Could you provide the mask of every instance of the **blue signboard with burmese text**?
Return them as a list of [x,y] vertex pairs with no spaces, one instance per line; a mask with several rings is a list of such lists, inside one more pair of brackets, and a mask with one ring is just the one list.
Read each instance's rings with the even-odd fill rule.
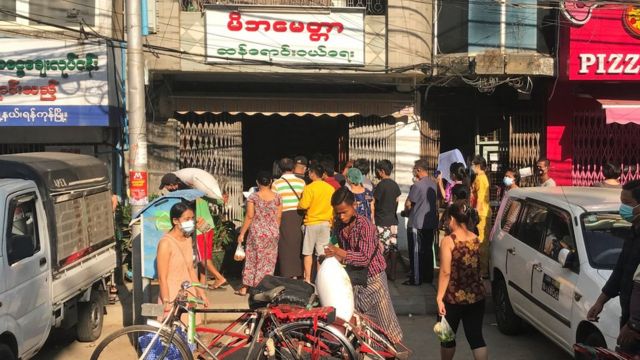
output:
[[51,126],[109,126],[107,58],[105,44],[91,42],[80,44],[75,41],[2,38],[0,44],[0,127]]

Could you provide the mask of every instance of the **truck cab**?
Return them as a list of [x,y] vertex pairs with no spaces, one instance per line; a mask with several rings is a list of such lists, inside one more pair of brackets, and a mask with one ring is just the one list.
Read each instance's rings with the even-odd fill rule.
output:
[[89,156],[59,153],[32,153],[0,156],[0,359],[27,359],[35,355],[45,342],[52,328],[74,329],[80,341],[93,341],[100,336],[106,298],[106,279],[110,277],[116,265],[115,243],[110,185],[106,166],[98,160]]

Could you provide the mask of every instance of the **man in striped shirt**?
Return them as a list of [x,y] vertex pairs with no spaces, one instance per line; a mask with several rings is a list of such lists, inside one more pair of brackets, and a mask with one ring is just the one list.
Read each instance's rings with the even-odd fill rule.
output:
[[273,182],[272,189],[281,196],[283,205],[282,216],[280,227],[280,236],[278,250],[278,262],[277,264],[278,274],[285,277],[296,278],[301,277],[303,269],[302,256],[302,244],[303,236],[301,228],[303,220],[303,215],[298,209],[298,205],[305,187],[305,181],[296,176],[293,172],[295,165],[294,161],[289,158],[284,158],[279,161],[278,166],[283,175],[278,179]]

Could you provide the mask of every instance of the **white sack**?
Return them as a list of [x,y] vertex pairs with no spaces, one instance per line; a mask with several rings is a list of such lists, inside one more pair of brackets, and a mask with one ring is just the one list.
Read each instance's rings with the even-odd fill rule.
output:
[[350,321],[354,311],[354,298],[352,286],[349,278],[344,268],[335,257],[324,259],[317,273],[316,282],[316,287],[320,300],[322,306],[333,306],[336,310],[336,316],[345,321]]
[[218,182],[211,174],[204,170],[196,168],[185,168],[174,172],[175,175],[183,182],[187,185],[193,188],[204,192],[207,197],[214,199],[222,199],[222,194]]

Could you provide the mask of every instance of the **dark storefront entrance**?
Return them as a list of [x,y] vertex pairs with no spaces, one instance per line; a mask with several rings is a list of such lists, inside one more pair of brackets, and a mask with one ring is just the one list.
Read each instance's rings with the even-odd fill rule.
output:
[[[387,159],[395,163],[395,117],[366,116],[350,113],[345,114],[297,113],[251,113],[175,112],[175,118],[178,122],[177,133],[178,168],[195,167],[203,169],[215,175],[223,191],[229,195],[231,216],[238,219],[241,215],[241,207],[244,201],[242,192],[255,184],[256,173],[261,170],[272,170],[274,161],[285,156],[295,156],[301,154],[312,158],[315,154],[330,155],[334,158],[337,167],[342,168],[348,159],[365,158],[370,161],[371,166],[381,159]],[[167,156],[173,156],[168,149]]]
[[297,155],[303,155],[307,157],[314,157],[319,154],[332,156],[336,160],[345,157],[340,154],[340,145],[348,135],[348,119],[344,116],[333,117],[326,115],[317,116],[311,115],[298,116],[293,114],[285,116],[277,114],[272,115],[257,114],[250,116],[243,116],[242,125],[243,149],[244,186],[253,185],[256,173],[261,170],[271,171],[275,161],[283,157],[293,157]]

